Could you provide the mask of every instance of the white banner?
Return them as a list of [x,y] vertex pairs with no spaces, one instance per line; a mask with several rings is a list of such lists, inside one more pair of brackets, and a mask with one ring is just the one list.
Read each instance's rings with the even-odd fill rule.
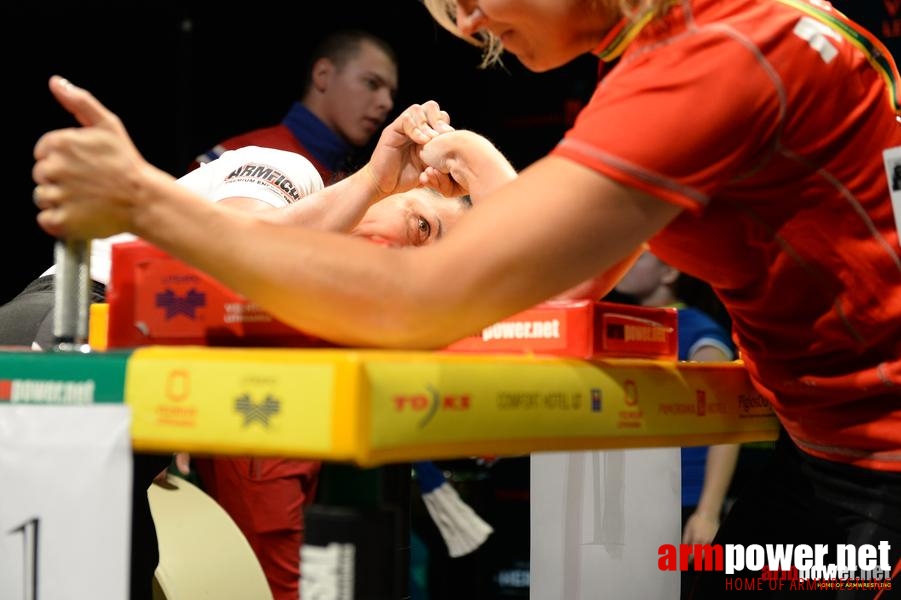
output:
[[128,597],[128,577],[131,507],[132,462],[130,432],[130,409],[124,405],[57,406],[43,405],[0,404],[0,597],[4,600],[68,600],[86,598],[94,600],[122,600]]
[[530,596],[532,600],[637,600],[679,598],[679,572],[658,570],[658,549],[661,544],[678,544],[681,538],[680,457],[679,447],[581,452],[537,453],[531,454],[531,578]]

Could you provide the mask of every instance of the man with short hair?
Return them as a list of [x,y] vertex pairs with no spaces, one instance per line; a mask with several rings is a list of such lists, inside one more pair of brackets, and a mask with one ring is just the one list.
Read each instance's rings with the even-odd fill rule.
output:
[[282,149],[303,155],[313,163],[327,186],[347,175],[348,162],[356,150],[365,146],[382,127],[394,105],[394,98],[398,84],[397,61],[393,50],[384,40],[368,32],[357,30],[342,30],[333,33],[320,42],[311,55],[301,97],[295,102],[279,124],[246,132],[227,139],[196,158],[191,168],[217,158],[225,151],[251,145]]

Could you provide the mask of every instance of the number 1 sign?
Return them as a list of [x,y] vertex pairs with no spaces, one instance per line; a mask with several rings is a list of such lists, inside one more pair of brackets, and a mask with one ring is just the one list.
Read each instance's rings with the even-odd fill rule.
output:
[[132,468],[130,438],[130,410],[124,405],[103,404],[99,405],[60,406],[1,403],[0,408],[0,598],[7,600],[63,600],[75,598],[91,598],[95,600],[121,600],[128,596],[128,565]]

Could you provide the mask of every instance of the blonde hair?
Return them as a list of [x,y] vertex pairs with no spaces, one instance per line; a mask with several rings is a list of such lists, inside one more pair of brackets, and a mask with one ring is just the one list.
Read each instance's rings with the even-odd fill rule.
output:
[[[475,36],[471,36],[462,34],[456,24],[457,0],[423,0],[424,4],[437,23],[454,35],[470,43],[483,49],[481,68],[498,63],[503,52],[503,47],[499,39],[487,31],[478,32]],[[594,9],[612,11],[614,15],[623,15],[630,19],[634,19],[648,12],[661,13],[673,0],[584,0]]]

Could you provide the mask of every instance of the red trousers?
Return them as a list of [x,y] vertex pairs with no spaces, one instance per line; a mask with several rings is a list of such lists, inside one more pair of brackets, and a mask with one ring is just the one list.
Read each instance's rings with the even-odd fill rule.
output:
[[321,463],[316,461],[258,458],[192,458],[192,464],[199,477],[203,489],[223,507],[244,534],[257,557],[268,581],[275,600],[299,600],[300,552],[304,530],[303,507],[312,503],[315,497]]

